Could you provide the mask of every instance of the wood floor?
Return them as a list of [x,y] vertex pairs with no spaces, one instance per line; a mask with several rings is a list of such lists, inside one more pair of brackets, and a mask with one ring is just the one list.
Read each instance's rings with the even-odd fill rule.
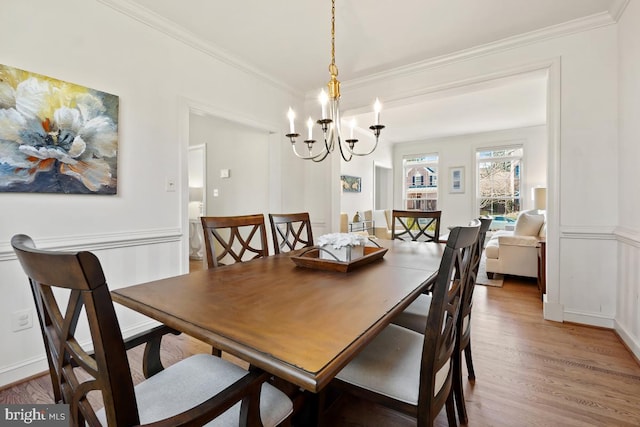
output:
[[[541,303],[535,282],[506,278],[504,288],[476,287],[474,302],[472,344],[476,377],[475,385],[465,380],[465,392],[470,426],[640,426],[640,366],[613,331],[568,324],[562,324],[543,320]],[[344,396],[328,414],[328,425],[340,427],[375,426],[403,427],[416,425],[413,420],[395,412]],[[51,403],[52,395],[48,377],[44,376],[0,391],[0,403]],[[166,363],[172,363],[194,352],[208,352],[210,347],[183,335],[163,342],[163,355]],[[136,349],[130,356],[136,379],[140,379],[139,366],[140,352]],[[447,426],[446,417],[442,412],[437,421],[437,426]]]

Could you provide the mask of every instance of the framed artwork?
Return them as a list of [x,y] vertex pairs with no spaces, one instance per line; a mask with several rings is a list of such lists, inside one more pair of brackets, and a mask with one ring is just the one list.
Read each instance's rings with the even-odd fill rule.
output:
[[114,95],[42,75],[0,64],[0,192],[52,193],[75,194],[116,194],[117,186],[118,118],[119,98]]
[[345,175],[341,175],[341,186],[343,192],[361,192],[361,178],[359,177]]
[[464,169],[463,165],[458,167],[450,167],[450,186],[449,193],[464,193]]

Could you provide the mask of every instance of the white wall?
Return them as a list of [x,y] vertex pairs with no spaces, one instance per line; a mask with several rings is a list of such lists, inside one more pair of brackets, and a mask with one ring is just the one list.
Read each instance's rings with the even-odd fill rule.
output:
[[[617,264],[618,278],[617,284],[616,329],[638,358],[640,358],[640,217],[640,193],[637,188],[637,183],[640,179],[640,171],[638,164],[640,157],[640,78],[640,2],[630,1],[619,23],[619,123],[619,137],[620,141],[619,158],[619,226],[617,230],[618,241],[617,250],[619,255]],[[612,282],[608,280],[611,287]]]
[[[479,215],[476,197],[476,167],[475,154],[477,149],[517,145],[521,145],[524,150],[522,182],[523,200],[523,209],[532,209],[532,199],[528,197],[533,186],[546,186],[547,158],[547,126],[533,127],[442,138],[394,145],[394,181],[399,189],[403,182],[403,172],[402,161],[404,156],[435,153],[439,154],[438,201],[438,210],[442,211],[441,231],[450,226],[465,224]],[[449,193],[449,168],[463,166],[465,172],[464,193]],[[397,191],[394,198],[394,208],[403,210],[402,193]]]
[[[392,154],[391,145],[387,141],[380,142],[375,152],[368,156],[354,156],[350,162],[341,161],[341,174],[361,177],[362,186],[362,191],[358,193],[341,192],[340,207],[340,212],[346,212],[351,221],[356,211],[362,213],[366,210],[373,210],[374,206],[374,164],[386,165],[391,166],[392,162]],[[373,146],[373,142],[368,140],[368,136],[355,135],[355,137],[361,139],[357,144],[362,144],[360,151],[368,150]],[[385,138],[383,134],[381,138]],[[358,146],[354,149],[358,150]]]
[[[11,235],[27,232],[42,247],[93,249],[102,261],[111,289],[188,271],[187,184],[188,105],[196,104],[204,110],[263,124],[269,130],[269,181],[274,184],[268,202],[271,209],[296,209],[300,207],[299,194],[281,188],[304,181],[304,168],[285,155],[276,141],[285,146],[286,111],[289,105],[302,104],[304,97],[292,94],[175,40],[99,2],[78,0],[33,0],[26,2],[4,2],[0,15],[1,63],[119,95],[120,102],[118,170],[118,194],[114,196],[23,194],[0,193],[0,342],[0,386],[44,370],[46,366],[39,327],[15,333],[10,330],[10,316],[13,311],[34,307],[28,285],[9,245]],[[145,326],[144,318],[119,310],[123,331],[127,334]],[[165,192],[166,179],[176,180],[177,192]]]

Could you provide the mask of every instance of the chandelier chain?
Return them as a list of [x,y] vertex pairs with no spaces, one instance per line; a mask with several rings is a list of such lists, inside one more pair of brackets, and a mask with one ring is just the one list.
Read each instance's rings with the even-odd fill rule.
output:
[[331,65],[335,66],[335,0],[332,0],[332,9],[331,30]]

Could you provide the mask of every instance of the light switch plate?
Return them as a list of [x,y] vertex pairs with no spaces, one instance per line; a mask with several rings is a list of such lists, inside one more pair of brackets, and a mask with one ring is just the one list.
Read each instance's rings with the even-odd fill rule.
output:
[[230,169],[221,169],[220,172],[220,178],[229,178],[230,176]]

